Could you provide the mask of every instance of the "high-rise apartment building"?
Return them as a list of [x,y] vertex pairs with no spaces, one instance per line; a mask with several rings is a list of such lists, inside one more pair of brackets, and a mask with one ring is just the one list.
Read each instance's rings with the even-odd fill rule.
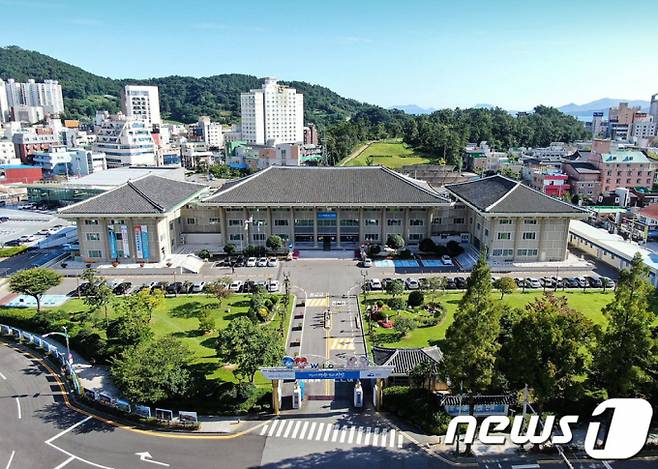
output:
[[653,116],[653,121],[657,123],[658,123],[658,93],[652,95],[650,105],[649,115]]
[[97,139],[92,148],[96,152],[103,152],[106,156],[107,168],[113,168],[123,166],[141,165],[148,166],[156,164],[156,147],[150,131],[145,122],[127,117],[119,114],[104,120],[96,130]]
[[158,86],[126,85],[123,93],[121,97],[121,109],[123,114],[127,117],[142,121],[150,128],[154,125],[160,125],[161,123]]
[[[6,82],[0,79],[0,120],[6,121],[11,120],[11,114],[17,110],[28,115],[35,114],[61,114],[64,110],[63,98],[61,85],[55,80],[46,80],[42,83],[38,83],[31,79],[24,83],[19,83],[12,79],[7,80]],[[18,118],[15,114],[13,117],[18,120]],[[35,108],[41,108],[39,111]]]
[[256,144],[299,143],[303,142],[303,95],[292,88],[278,84],[276,79],[268,77],[260,89],[253,89],[248,92],[241,94],[241,116],[242,138],[249,143]]

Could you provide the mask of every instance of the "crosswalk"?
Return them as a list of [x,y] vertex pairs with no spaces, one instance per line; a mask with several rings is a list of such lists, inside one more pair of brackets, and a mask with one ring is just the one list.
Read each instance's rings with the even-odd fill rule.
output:
[[329,301],[327,297],[322,297],[324,298],[310,298],[306,300],[306,306],[309,307],[320,307],[325,308],[329,305]]
[[342,425],[338,423],[330,423],[292,419],[273,420],[261,428],[260,435],[268,437],[320,441],[331,443],[364,446],[373,446],[395,448],[402,448],[404,440],[404,435],[393,428],[347,425]]
[[354,338],[333,338],[329,340],[329,350],[355,350]]

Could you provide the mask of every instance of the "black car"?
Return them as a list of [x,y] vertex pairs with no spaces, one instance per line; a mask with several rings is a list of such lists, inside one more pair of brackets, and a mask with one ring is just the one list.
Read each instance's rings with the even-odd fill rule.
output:
[[156,292],[154,291],[159,290],[163,292],[166,292],[168,286],[168,282],[160,281],[161,282],[157,282],[151,289],[151,293]]
[[244,256],[239,256],[233,261],[232,265],[235,267],[244,267],[246,264],[246,260]]
[[20,246],[21,244],[20,240],[18,239],[13,239],[15,240],[11,240],[4,243],[5,246]]
[[448,278],[446,284],[446,288],[452,290],[456,289],[457,287],[455,280],[452,278]]
[[1,216],[0,218],[0,222],[5,222],[9,221],[10,218],[6,216]]
[[244,282],[244,283],[240,288],[240,293],[252,293],[256,292],[256,290],[257,286],[256,286],[255,282],[251,281],[252,280],[248,280]]
[[591,276],[587,276],[586,279],[588,283],[591,288],[602,288],[603,284],[600,278]]
[[169,294],[176,294],[181,293],[182,286],[182,282],[174,282],[172,283],[171,283],[167,286],[166,291]]
[[571,277],[567,277],[563,279],[563,280],[565,288],[578,288],[579,284],[576,278]]
[[186,281],[182,283],[179,293],[182,293],[187,294],[192,293],[193,285],[193,283],[188,281]]
[[455,277],[455,282],[457,290],[458,289],[465,289],[467,286],[467,280],[463,277]]
[[116,295],[125,295],[132,286],[132,282],[122,282],[114,288],[113,293]]

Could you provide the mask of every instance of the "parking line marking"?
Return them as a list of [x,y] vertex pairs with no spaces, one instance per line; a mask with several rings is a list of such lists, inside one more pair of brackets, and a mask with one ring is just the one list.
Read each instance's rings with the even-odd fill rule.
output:
[[403,436],[400,432],[400,434],[398,434],[398,448],[402,448],[403,446]]
[[360,426],[359,425],[356,439],[356,445],[361,444],[361,439],[362,441],[364,427]]
[[328,441],[332,428],[333,425],[328,423],[327,426],[324,436],[323,441]]
[[272,437],[279,422],[278,420],[274,420],[272,423],[272,425],[268,434],[268,437]]
[[338,437],[339,425],[335,423],[331,442],[336,442]]
[[339,442],[342,443],[344,443],[347,435],[347,426],[343,426],[342,428]]
[[281,424],[278,429],[275,436],[278,437],[280,437],[285,427],[288,422],[286,421],[282,421]]
[[307,422],[306,420],[303,425],[299,435],[299,439],[303,439],[309,424],[308,420]]
[[56,435],[45,441],[46,444],[51,444],[51,443],[65,434],[71,431],[84,423],[88,421],[93,417],[89,416],[82,420],[62,431]]
[[70,457],[59,465],[54,468],[55,469],[60,469],[64,467],[74,460],[76,459],[74,458],[76,457],[72,456]]
[[349,434],[347,443],[352,444],[353,441],[356,428],[355,426],[351,426]]
[[5,375],[1,372],[0,373],[0,378],[4,380],[6,380],[7,379]]
[[364,441],[364,445],[369,445],[371,436],[371,427],[367,427]]
[[377,427],[374,429],[372,441],[372,446],[378,446],[379,439],[379,435],[380,429],[381,428]]
[[19,420],[22,419],[22,413],[21,408],[20,401],[18,397],[15,397],[16,404],[17,406],[18,418]]
[[321,422],[318,424],[318,428],[315,440],[318,441],[321,439],[325,423]]
[[297,421],[295,425],[295,427],[291,436],[291,438],[295,439],[299,430],[300,424],[301,426],[301,421]]
[[288,438],[289,435],[293,427],[295,422],[294,421],[290,421],[290,425],[288,425],[284,434],[283,435],[284,438]]
[[15,455],[15,451],[12,451],[10,457],[8,461],[5,469],[10,469],[12,463]]
[[261,436],[265,434],[268,429],[269,425],[268,426],[267,424],[263,426],[260,433]]
[[312,422],[310,427],[308,431],[307,438],[305,438],[309,440],[313,439],[315,428],[317,424],[317,422]]
[[388,429],[382,429],[382,431],[380,437],[380,446],[385,447],[387,443],[387,437]]
[[389,446],[392,448],[396,447],[395,446],[395,435],[396,431],[395,429],[391,429],[389,432],[390,438]]

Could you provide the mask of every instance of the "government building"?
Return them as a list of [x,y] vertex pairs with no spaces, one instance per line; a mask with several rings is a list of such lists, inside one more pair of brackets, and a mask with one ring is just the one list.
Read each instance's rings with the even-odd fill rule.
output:
[[383,167],[293,167],[273,166],[249,176],[227,182],[213,192],[206,186],[149,175],[60,210],[61,218],[76,220],[80,242],[79,260],[87,261],[158,262],[184,246],[214,246],[219,253],[230,242],[240,251],[249,245],[262,246],[270,235],[278,235],[295,249],[354,249],[364,244],[384,244],[390,234],[400,234],[412,250],[426,237],[442,245],[451,240],[486,251],[491,262],[563,261],[566,257],[570,219],[586,219],[587,213],[582,209],[545,195],[518,182],[499,175],[444,187],[437,191],[427,184]]

